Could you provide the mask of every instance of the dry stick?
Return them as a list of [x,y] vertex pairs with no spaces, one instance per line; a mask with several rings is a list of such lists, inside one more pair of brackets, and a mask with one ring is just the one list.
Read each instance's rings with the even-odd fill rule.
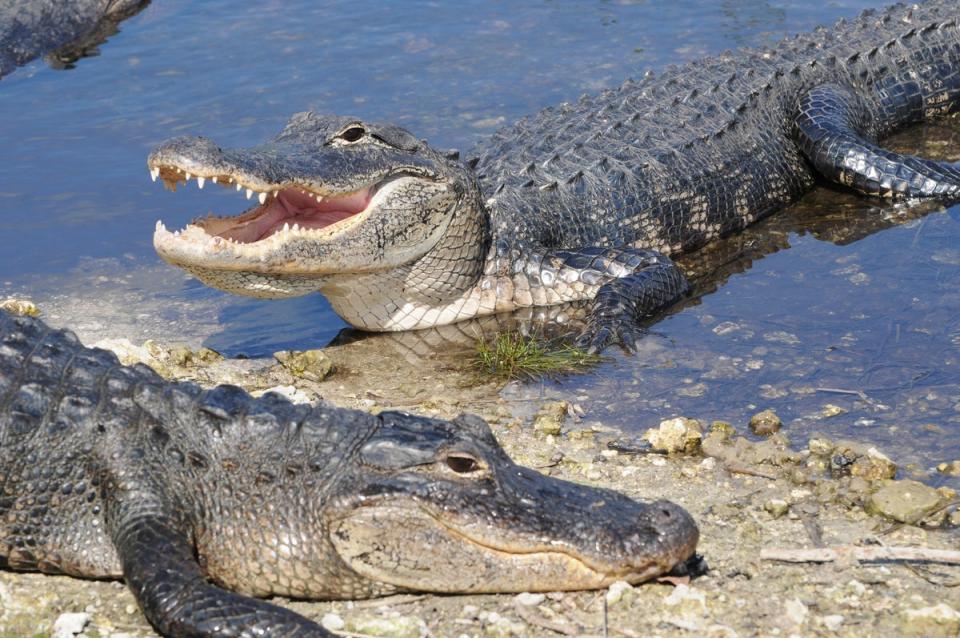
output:
[[558,622],[545,618],[534,612],[527,607],[519,603],[515,603],[514,607],[517,614],[523,620],[529,624],[541,627],[565,635],[581,635],[581,629],[569,623]]
[[877,546],[865,547],[848,545],[825,548],[801,549],[773,548],[765,548],[761,550],[760,559],[791,562],[870,561],[892,560],[933,562],[960,565],[960,551],[909,547]]
[[607,599],[605,595],[602,600],[603,600],[603,638],[609,638],[608,627],[608,608]]
[[854,395],[859,397],[864,403],[876,408],[877,402],[872,399],[862,390],[851,390],[836,388],[819,387],[814,389],[819,392]]
[[778,476],[735,463],[728,463],[730,462],[724,464],[724,468],[729,472],[735,474],[741,474],[774,480],[778,479]]

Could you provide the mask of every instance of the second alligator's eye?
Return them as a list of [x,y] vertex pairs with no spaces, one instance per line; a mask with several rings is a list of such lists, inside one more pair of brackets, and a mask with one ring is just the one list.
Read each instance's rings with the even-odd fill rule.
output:
[[447,455],[446,459],[446,463],[450,469],[459,474],[468,474],[480,469],[480,463],[473,457],[463,453],[452,453]]
[[338,135],[339,138],[349,143],[357,142],[366,134],[366,130],[361,126],[355,125],[346,129]]

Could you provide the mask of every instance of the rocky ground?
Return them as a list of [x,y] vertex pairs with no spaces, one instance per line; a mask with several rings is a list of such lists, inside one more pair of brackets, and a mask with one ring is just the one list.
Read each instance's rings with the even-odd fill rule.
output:
[[[764,559],[763,550],[850,546],[960,550],[960,515],[956,511],[956,494],[949,488],[934,489],[897,474],[895,453],[822,437],[793,441],[775,414],[759,414],[749,424],[703,423],[681,418],[665,421],[640,440],[627,439],[578,406],[575,396],[566,401],[505,401],[498,384],[480,379],[475,372],[443,354],[413,355],[417,348],[369,339],[304,355],[288,354],[273,360],[224,360],[212,351],[119,341],[104,342],[130,361],[144,360],[169,377],[236,383],[256,392],[275,387],[298,401],[323,398],[339,405],[369,410],[402,409],[448,418],[467,410],[488,419],[506,450],[519,462],[566,479],[618,489],[640,499],[667,498],[685,506],[700,523],[702,552],[711,571],[689,583],[619,584],[600,592],[467,596],[407,595],[372,601],[326,603],[277,601],[345,636],[756,636],[960,636],[960,567],[897,562],[788,563]],[[124,585],[0,571],[0,638],[23,636],[154,636]]]

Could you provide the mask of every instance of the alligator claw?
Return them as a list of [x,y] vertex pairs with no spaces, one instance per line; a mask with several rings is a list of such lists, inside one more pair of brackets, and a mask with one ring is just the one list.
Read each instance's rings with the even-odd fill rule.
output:
[[608,317],[601,322],[590,322],[575,339],[575,346],[591,354],[598,354],[610,346],[616,344],[627,354],[633,354],[639,349],[642,338],[646,335],[646,331],[629,318],[625,319],[617,319]]

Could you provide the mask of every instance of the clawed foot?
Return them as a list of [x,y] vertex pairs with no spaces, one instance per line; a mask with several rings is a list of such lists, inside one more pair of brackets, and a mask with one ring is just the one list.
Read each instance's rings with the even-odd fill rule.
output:
[[648,333],[630,317],[604,317],[598,320],[591,320],[574,341],[576,347],[592,354],[600,353],[611,345],[617,344],[627,355],[638,351],[641,339]]

